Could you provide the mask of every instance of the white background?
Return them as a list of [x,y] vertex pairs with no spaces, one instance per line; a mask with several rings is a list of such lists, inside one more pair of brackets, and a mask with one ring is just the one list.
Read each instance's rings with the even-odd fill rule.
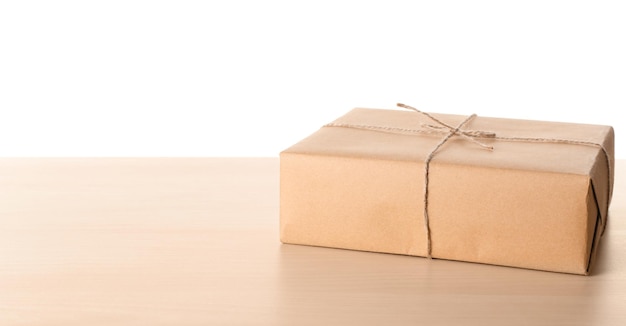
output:
[[619,118],[626,107],[626,2],[585,1],[138,1],[21,1],[0,1],[0,156],[276,156],[279,152],[354,107],[393,108],[398,101],[432,112],[593,123],[614,125],[617,135],[617,158],[625,158],[625,121]]

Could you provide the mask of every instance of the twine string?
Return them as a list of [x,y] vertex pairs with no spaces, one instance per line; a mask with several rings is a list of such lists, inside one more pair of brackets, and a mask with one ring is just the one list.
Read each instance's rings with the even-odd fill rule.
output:
[[[485,144],[477,139],[485,138],[503,141],[524,142],[561,143],[565,144],[589,146],[600,148],[605,156],[608,176],[610,177],[612,173],[612,169],[608,152],[603,145],[595,142],[555,138],[513,137],[497,136],[495,132],[461,129],[477,116],[472,114],[455,127],[448,124],[427,113],[410,106],[398,102],[397,106],[406,109],[419,113],[426,117],[436,124],[422,124],[420,129],[413,129],[357,124],[329,123],[323,127],[339,127],[368,130],[397,134],[427,134],[444,135],[440,142],[430,151],[425,160],[424,181],[424,195],[423,199],[424,207],[424,223],[427,240],[427,258],[432,259],[432,240],[429,217],[428,206],[429,192],[430,164],[432,160],[443,145],[454,136],[458,136],[487,150],[494,150],[493,146]],[[607,187],[607,209],[610,201],[612,190],[612,185],[609,179]],[[601,216],[600,221],[602,225],[602,230],[601,235],[603,235],[606,228],[606,217]]]
[[493,147],[485,144],[475,139],[478,135],[487,135],[495,138],[495,133],[479,132],[467,132],[461,129],[474,118],[476,117],[476,114],[472,114],[460,123],[457,127],[453,127],[445,123],[425,112],[423,112],[415,108],[404,104],[398,103],[398,106],[404,108],[409,109],[422,114],[439,124],[439,126],[434,125],[425,125],[431,128],[438,130],[447,129],[448,131],[446,135],[431,151],[425,160],[424,181],[424,196],[423,200],[424,204],[424,223],[427,239],[427,258],[432,260],[432,240],[431,235],[429,214],[428,209],[429,189],[430,163],[441,147],[451,138],[455,135],[459,135],[473,143],[478,145],[483,148],[489,150],[493,150]]

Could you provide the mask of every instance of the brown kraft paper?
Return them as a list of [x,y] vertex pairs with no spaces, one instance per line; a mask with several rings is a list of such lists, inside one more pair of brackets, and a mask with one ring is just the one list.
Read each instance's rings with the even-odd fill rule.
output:
[[[479,131],[473,140],[454,134],[433,154],[428,167],[428,233],[425,223],[425,162],[447,134],[421,113],[397,110],[355,109],[280,153],[280,239],[285,243],[319,246],[427,257],[429,232],[432,258],[446,259],[588,275],[607,219],[612,188],[614,133],[611,126],[476,117],[468,121],[460,130]],[[468,117],[454,115],[432,114],[437,119],[456,127]],[[494,148],[488,150],[476,143]]]

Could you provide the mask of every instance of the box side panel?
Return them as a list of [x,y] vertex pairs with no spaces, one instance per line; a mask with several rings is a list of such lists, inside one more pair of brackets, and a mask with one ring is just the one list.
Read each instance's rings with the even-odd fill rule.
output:
[[281,241],[288,243],[400,254],[426,256],[425,232],[422,215],[423,167],[422,163],[310,155],[282,152],[280,158],[280,233]]
[[[433,164],[431,168],[429,207],[433,246],[433,257],[447,259],[579,274],[587,273],[595,223],[589,200],[590,181],[588,176],[580,175]],[[424,167],[422,163],[281,153],[280,205],[280,240],[289,243],[420,256],[425,256],[427,243],[424,225],[423,208]]]

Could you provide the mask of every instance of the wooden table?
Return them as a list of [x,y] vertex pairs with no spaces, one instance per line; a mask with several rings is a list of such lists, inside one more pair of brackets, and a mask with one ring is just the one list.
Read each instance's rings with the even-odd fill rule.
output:
[[617,162],[616,183],[608,228],[602,242],[594,274],[588,277],[467,263],[281,244],[278,239],[278,162],[276,158],[232,159],[210,158],[142,158],[136,159],[91,158],[83,159],[0,159],[0,325],[405,325],[489,325],[626,325],[626,181],[626,161]]

